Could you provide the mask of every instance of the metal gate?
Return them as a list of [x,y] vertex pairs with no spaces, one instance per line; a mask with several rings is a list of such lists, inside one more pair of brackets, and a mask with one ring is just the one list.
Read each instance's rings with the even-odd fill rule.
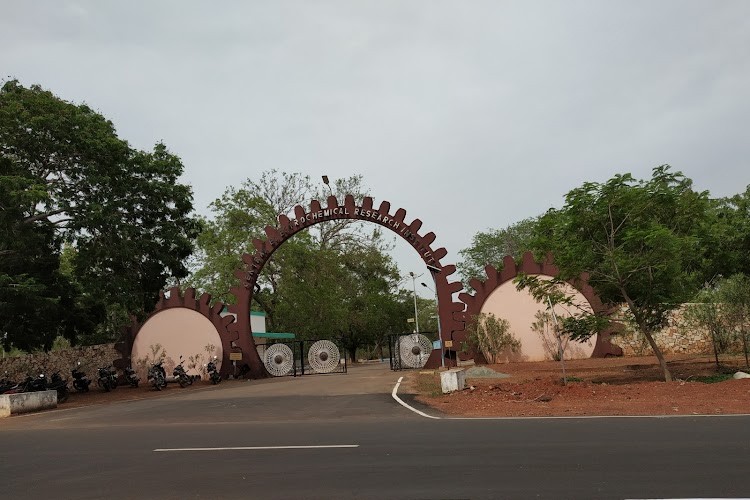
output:
[[335,341],[326,339],[318,340],[305,340],[281,342],[270,344],[257,344],[259,354],[268,372],[273,376],[298,376],[318,374],[324,374],[347,373],[347,351]]
[[408,333],[410,334],[395,334],[389,335],[390,366],[391,370],[415,369],[422,368],[427,361],[432,350],[432,342],[425,334]]

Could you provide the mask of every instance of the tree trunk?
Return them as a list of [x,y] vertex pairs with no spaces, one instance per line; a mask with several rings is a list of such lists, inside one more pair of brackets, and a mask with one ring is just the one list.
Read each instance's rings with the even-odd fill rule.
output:
[[666,382],[672,382],[672,377],[665,360],[661,351],[657,345],[653,337],[642,316],[638,313],[638,309],[635,304],[625,291],[621,290],[631,313],[632,313],[639,328],[646,338],[653,351],[656,356],[663,371],[664,377]]
[[666,382],[670,382],[673,380],[665,359],[661,351],[658,347],[649,330],[641,326],[642,333],[643,333],[650,345],[659,362],[661,368],[662,368],[664,376]]

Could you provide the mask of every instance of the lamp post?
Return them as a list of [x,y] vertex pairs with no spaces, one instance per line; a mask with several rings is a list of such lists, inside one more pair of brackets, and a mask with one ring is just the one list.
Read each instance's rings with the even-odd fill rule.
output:
[[411,276],[413,283],[413,293],[414,305],[415,325],[415,329],[417,334],[419,334],[419,326],[418,317],[417,300],[416,296],[415,279],[423,275],[416,276],[412,271],[408,274]]
[[441,366],[445,368],[445,350],[443,342],[441,329],[440,318],[439,297],[437,291],[433,289],[423,282],[420,282],[422,286],[432,291],[435,297],[436,302],[437,318],[437,329],[440,343],[441,353]]
[[323,182],[328,188],[331,194],[331,196],[334,196],[333,193],[332,189],[330,185],[328,176],[327,175],[323,175],[322,178]]

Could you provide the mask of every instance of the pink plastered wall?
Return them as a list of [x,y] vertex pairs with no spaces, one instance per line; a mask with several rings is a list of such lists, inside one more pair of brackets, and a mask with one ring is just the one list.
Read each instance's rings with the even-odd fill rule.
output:
[[[135,339],[131,353],[133,367],[143,372],[145,365],[152,363],[154,356],[153,352],[157,345],[161,346],[166,354],[164,366],[169,375],[182,355],[185,361],[182,365],[187,369],[189,374],[205,376],[203,365],[214,355],[218,356],[216,367],[220,368],[223,352],[219,335],[212,323],[204,316],[198,312],[184,307],[178,307],[163,310],[149,318],[139,331]],[[144,378],[145,373],[138,373]]]
[[[527,290],[517,291],[514,282],[506,282],[495,290],[487,299],[481,309],[481,313],[490,313],[509,322],[511,331],[517,339],[521,341],[522,347],[520,352],[515,354],[507,353],[506,361],[534,361],[551,360],[552,356],[540,335],[531,329],[537,312],[546,310],[546,305],[537,303]],[[564,355],[565,359],[576,359],[589,358],[593,352],[596,340],[595,336],[585,342],[569,342],[565,348]],[[580,304],[587,309],[591,309],[585,297],[568,284],[565,291],[573,296],[576,304]],[[563,306],[556,306],[555,311],[559,318],[570,314]],[[553,337],[548,336],[548,345],[556,346],[556,342]]]

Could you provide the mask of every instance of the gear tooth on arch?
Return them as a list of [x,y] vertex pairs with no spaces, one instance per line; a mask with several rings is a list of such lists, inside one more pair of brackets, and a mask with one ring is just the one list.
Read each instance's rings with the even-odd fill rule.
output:
[[429,247],[435,240],[436,236],[434,232],[430,232],[428,233],[422,237],[422,242],[424,245]]
[[499,282],[504,282],[516,276],[518,271],[516,263],[512,256],[506,255],[503,259],[503,268],[499,278]]
[[487,264],[484,268],[485,275],[487,276],[487,281],[497,281],[499,276],[498,277],[498,272],[496,268],[492,265],[491,264]]
[[451,275],[455,273],[457,269],[455,265],[451,264],[449,265],[443,266],[441,269],[441,274],[446,277]]
[[332,209],[339,206],[338,198],[334,195],[329,195],[327,198],[327,207],[328,209]]
[[316,199],[312,199],[310,205],[310,213],[316,213],[322,210],[322,207],[320,201]]
[[369,196],[365,196],[363,199],[361,208],[366,211],[367,210],[372,210],[373,206],[373,198]]
[[393,220],[400,223],[401,224],[405,224],[404,220],[406,216],[406,210],[402,208],[399,208],[394,215]]
[[381,213],[386,214],[390,214],[390,206],[391,208],[390,202],[383,200],[385,201],[382,201],[378,210]]
[[355,200],[353,195],[349,194],[348,193],[345,197],[345,201],[344,202],[345,206],[351,210],[351,213],[353,213],[353,209],[354,209],[356,205]]
[[301,219],[305,217],[305,211],[303,207],[299,205],[296,205],[294,209],[295,218],[297,219]]
[[435,260],[439,261],[446,256],[448,252],[447,251],[444,247],[441,247],[433,252],[433,256]]
[[532,253],[528,251],[523,254],[522,260],[519,271],[528,274],[541,274],[542,270],[542,266],[536,262]]
[[419,230],[423,224],[421,220],[417,218],[412,221],[412,222],[409,226],[409,230],[414,234],[418,234]]
[[484,282],[476,278],[471,278],[469,281],[469,286],[475,290],[476,290],[478,294],[479,292],[484,290]]
[[278,216],[278,224],[281,229],[284,230],[288,229],[289,226],[291,222],[288,216],[284,214],[282,214]]

